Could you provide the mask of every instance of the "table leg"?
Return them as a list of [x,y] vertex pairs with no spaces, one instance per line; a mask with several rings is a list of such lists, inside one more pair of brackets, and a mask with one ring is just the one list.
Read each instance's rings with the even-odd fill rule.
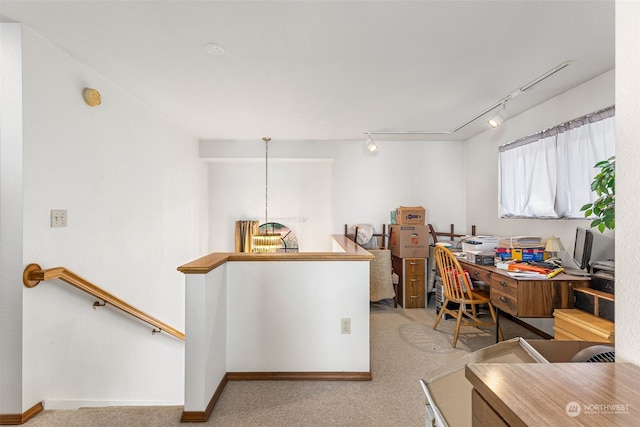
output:
[[500,325],[499,318],[500,320],[500,309],[496,307],[493,308],[495,308],[496,316],[496,335],[495,342],[497,343],[500,341],[499,337]]

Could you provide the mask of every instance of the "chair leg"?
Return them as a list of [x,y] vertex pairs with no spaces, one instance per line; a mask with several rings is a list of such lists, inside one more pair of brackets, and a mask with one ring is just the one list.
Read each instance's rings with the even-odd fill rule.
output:
[[456,348],[457,341],[461,324],[463,313],[463,304],[461,303],[458,310],[456,325],[453,339],[452,346],[454,348]]
[[473,317],[474,327],[478,328],[480,326],[476,325],[479,323],[478,317],[478,314],[476,306],[476,304],[471,304],[472,312]]
[[444,313],[448,303],[448,300],[445,298],[443,305],[441,307],[436,320],[434,324],[433,329],[434,330],[436,329]]

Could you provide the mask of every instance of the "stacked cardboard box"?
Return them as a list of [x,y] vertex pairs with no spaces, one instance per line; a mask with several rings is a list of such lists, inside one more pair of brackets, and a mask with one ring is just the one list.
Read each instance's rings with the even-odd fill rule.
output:
[[429,255],[429,234],[428,227],[423,225],[392,225],[390,229],[389,247],[392,255],[401,258],[427,258]]
[[424,226],[426,223],[426,210],[422,206],[412,207],[408,207],[400,206],[396,211],[396,223],[399,225],[415,225]]

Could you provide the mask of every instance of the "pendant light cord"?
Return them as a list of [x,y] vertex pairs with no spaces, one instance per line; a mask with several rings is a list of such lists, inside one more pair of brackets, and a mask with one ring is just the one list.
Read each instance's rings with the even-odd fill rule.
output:
[[268,219],[268,142],[272,139],[269,137],[265,137],[261,138],[265,141],[265,233],[267,229]]

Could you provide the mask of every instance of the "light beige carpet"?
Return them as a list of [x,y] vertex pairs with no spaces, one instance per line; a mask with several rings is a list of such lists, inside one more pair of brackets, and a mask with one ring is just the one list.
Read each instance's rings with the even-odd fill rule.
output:
[[[475,329],[467,327],[462,329],[456,350],[451,347],[454,320],[443,320],[436,331],[432,330],[435,314],[432,297],[428,309],[397,309],[383,302],[371,304],[371,369],[374,380],[365,382],[265,381],[232,381],[228,383],[208,422],[200,425],[236,426],[425,426],[424,410],[425,398],[418,382],[428,371],[442,365],[450,358],[455,358],[495,343],[495,330],[490,328]],[[27,426],[40,427],[101,426],[180,426],[191,425],[179,422],[182,407],[111,407],[70,410],[46,410],[28,422]],[[519,336],[538,338],[535,334],[503,318],[501,324],[506,339]]]

